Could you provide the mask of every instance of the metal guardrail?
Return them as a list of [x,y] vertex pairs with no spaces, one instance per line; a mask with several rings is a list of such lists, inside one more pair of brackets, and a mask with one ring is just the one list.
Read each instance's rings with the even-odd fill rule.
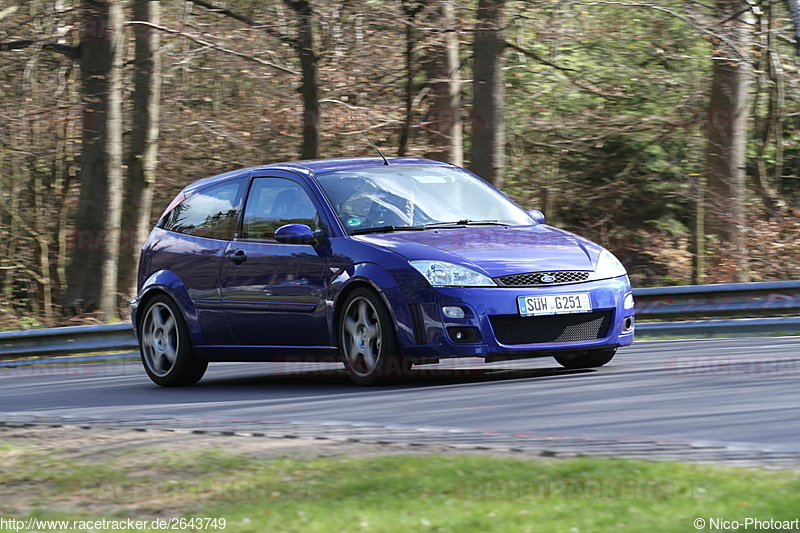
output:
[[137,350],[138,346],[130,323],[116,323],[118,324],[62,327],[44,329],[0,332],[0,359],[6,359],[48,355],[62,355],[82,353]]
[[[643,288],[633,289],[637,322],[636,331],[638,337],[666,336],[747,334],[752,335],[800,332],[800,316],[774,317],[774,315],[787,315],[800,313],[800,281],[729,284]],[[0,332],[0,359],[138,350],[138,346],[129,322],[107,325],[79,326],[5,332]],[[647,319],[687,318],[706,317],[711,319],[676,322],[640,322]],[[729,318],[740,316],[766,316],[771,314],[774,318]],[[724,317],[727,319],[715,319],[711,317]]]
[[773,318],[748,318],[717,320],[716,319],[695,321],[636,323],[636,338],[701,336],[710,337],[736,335],[758,336],[774,334],[791,335],[800,334],[800,317],[777,317]]
[[800,312],[800,281],[780,281],[778,282],[766,282],[644,288],[634,289],[635,307],[637,319],[650,319],[710,317],[761,316],[773,316]]
[[[687,336],[752,335],[800,333],[800,316],[780,316],[775,315],[797,315],[800,310],[800,281],[781,281],[777,282],[764,282],[642,288],[634,289],[635,311],[637,320],[636,333],[638,337],[670,336]],[[643,320],[685,319],[703,317],[704,320],[669,322],[641,322]],[[751,317],[771,316],[773,318],[731,318],[744,316]]]

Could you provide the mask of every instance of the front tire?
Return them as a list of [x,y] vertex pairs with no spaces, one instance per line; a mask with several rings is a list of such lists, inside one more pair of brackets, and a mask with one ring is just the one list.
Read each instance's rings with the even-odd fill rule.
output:
[[374,385],[384,381],[387,377],[404,374],[411,368],[398,354],[398,345],[392,317],[380,298],[373,290],[366,288],[357,288],[345,298],[339,321],[339,339],[340,353],[348,374],[352,381],[360,385]]
[[186,386],[195,384],[202,378],[207,368],[208,362],[196,360],[183,316],[173,300],[165,295],[157,295],[147,303],[141,323],[139,338],[140,352],[144,367],[152,382],[165,387]]
[[584,354],[568,356],[554,356],[555,360],[564,367],[570,369],[579,369],[599,367],[604,365],[611,361],[616,352],[616,348],[591,350]]

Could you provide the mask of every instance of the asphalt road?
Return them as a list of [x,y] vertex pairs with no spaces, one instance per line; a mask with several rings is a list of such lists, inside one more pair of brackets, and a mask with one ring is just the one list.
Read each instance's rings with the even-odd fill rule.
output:
[[697,443],[716,442],[777,450],[800,450],[800,336],[670,341],[643,341],[621,350],[607,367],[586,371],[564,371],[551,358],[485,365],[479,360],[459,360],[447,365],[419,367],[416,375],[383,387],[363,388],[352,385],[342,371],[328,365],[286,365],[274,363],[212,364],[198,386],[166,390],[151,383],[138,362],[39,367],[0,368],[0,417],[40,416],[196,418],[366,423],[378,425],[447,428],[602,439],[655,439]]

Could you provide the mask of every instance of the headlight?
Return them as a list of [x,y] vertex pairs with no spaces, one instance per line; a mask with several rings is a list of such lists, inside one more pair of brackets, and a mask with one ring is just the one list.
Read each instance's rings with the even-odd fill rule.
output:
[[490,278],[472,269],[462,266],[446,262],[425,260],[416,260],[409,263],[423,275],[432,286],[496,286],[496,283]]
[[627,274],[626,270],[619,260],[610,252],[604,249],[600,254],[594,272],[591,277],[591,279],[596,280],[606,279],[623,276]]

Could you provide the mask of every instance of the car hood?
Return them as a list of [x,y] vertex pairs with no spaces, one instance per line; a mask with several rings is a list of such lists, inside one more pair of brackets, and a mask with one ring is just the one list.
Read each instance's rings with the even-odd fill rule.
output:
[[487,226],[371,234],[358,236],[357,239],[392,250],[410,260],[440,260],[477,267],[492,277],[516,273],[567,270],[593,270],[601,248],[592,242],[571,233],[545,225],[530,226]]

